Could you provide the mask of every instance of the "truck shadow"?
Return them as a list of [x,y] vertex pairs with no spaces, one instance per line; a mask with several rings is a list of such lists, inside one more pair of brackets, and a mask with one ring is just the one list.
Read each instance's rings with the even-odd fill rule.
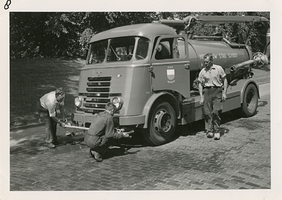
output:
[[[172,141],[176,140],[181,136],[187,137],[191,136],[195,136],[201,134],[206,134],[205,131],[204,125],[204,121],[198,121],[200,122],[195,122],[192,124],[182,126],[178,127],[177,132],[173,138],[172,137]],[[224,126],[224,124],[222,124],[219,131],[220,132],[220,136],[222,136],[229,133],[229,129]]]
[[[123,156],[131,154],[136,154],[142,150],[139,150],[139,148],[142,148],[148,146],[143,138],[141,133],[134,133],[131,138],[123,138],[116,140],[114,139],[109,141],[109,147],[103,156],[103,158],[104,160],[112,158],[112,157]],[[88,148],[85,143],[84,141],[79,144],[84,145]]]
[[130,154],[136,154],[141,150],[137,150],[133,151],[130,147],[125,147],[121,145],[122,146],[113,146],[109,148],[106,152],[103,157],[103,159],[109,159],[113,157],[122,156],[124,156]]
[[[186,125],[180,126],[177,127],[176,133],[177,133],[173,139],[174,140],[175,140],[181,136],[195,136],[198,134],[205,132],[205,125],[204,120],[199,120],[201,121],[194,122]],[[240,112],[236,110],[237,111],[232,111],[221,114],[221,121],[220,132],[221,136],[222,136],[229,133],[229,129],[226,126],[227,123],[240,119],[240,118],[244,118],[240,113]],[[267,102],[259,102],[259,106],[263,106],[267,104]],[[257,110],[257,112],[256,115],[258,112]]]

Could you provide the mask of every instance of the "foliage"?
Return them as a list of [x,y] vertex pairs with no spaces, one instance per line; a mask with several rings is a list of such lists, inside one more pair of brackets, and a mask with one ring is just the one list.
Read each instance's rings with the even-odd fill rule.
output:
[[[220,33],[226,38],[227,38],[233,42],[243,44],[248,44],[254,52],[259,52],[257,51],[263,52],[266,45],[266,32],[269,27],[265,24],[261,23],[255,23],[250,22],[246,23],[235,23],[219,24],[219,26],[213,24],[209,24],[199,23],[194,26],[192,30],[193,34],[201,36],[204,35],[213,35],[216,33]],[[200,12],[194,12],[189,15],[221,16],[221,15],[228,16],[259,16],[264,17],[270,19],[270,12],[204,12],[198,13]],[[185,17],[185,13],[179,15],[181,20]]]
[[[219,12],[193,12],[195,13],[187,12],[10,12],[10,52],[11,58],[53,57],[84,57],[88,47],[88,43],[92,35],[108,29],[124,25],[143,23],[148,23],[161,18],[166,19],[182,19],[189,15],[256,15],[263,16],[269,19],[269,12]],[[249,36],[251,36],[249,42],[254,50],[260,50],[264,48],[265,44],[265,27],[257,27],[253,24],[231,24],[219,27],[219,32],[228,33],[230,37],[236,37],[233,42],[239,42],[243,41]],[[199,35],[210,34],[214,31],[214,26],[208,26],[199,24],[193,28],[194,33]]]

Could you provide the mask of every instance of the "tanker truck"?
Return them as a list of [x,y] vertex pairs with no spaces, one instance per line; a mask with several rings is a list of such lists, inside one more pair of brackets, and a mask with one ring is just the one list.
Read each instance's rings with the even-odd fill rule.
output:
[[[213,53],[214,63],[222,66],[227,74],[228,83],[227,98],[223,106],[222,112],[240,109],[245,116],[252,116],[256,114],[259,95],[259,86],[252,78],[253,74],[251,68],[255,65],[262,65],[268,61],[262,53],[253,54],[248,46],[244,44],[235,44],[220,36],[190,36],[189,28],[197,18],[192,16],[182,20],[166,20],[150,23],[129,25],[115,28],[94,35],[91,39],[85,66],[81,69],[78,90],[78,95],[75,99],[76,110],[72,115],[72,124],[85,130],[90,126],[95,113],[103,111],[107,102],[112,102],[117,108],[117,112],[114,116],[115,127],[129,131],[133,129],[137,133],[142,134],[147,142],[151,145],[159,145],[169,142],[175,133],[177,125],[183,125],[197,121],[202,120],[204,117],[196,82],[197,75],[202,68],[203,55],[207,53]],[[255,17],[258,21],[266,19]],[[222,21],[225,16],[221,16]]]

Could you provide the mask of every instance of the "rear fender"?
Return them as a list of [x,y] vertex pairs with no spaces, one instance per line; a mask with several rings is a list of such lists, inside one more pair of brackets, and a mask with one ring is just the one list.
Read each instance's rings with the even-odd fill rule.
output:
[[257,89],[258,93],[258,97],[260,98],[259,90],[259,86],[258,85],[254,80],[250,79],[239,79],[241,80],[232,81],[229,85],[229,89],[232,88],[232,90],[236,91],[237,90],[241,92],[240,99],[241,103],[243,103],[244,92],[246,88],[249,84],[254,84]]
[[171,93],[165,92],[159,92],[161,93],[156,93],[151,96],[146,103],[143,109],[142,115],[145,115],[145,125],[144,123],[143,128],[148,128],[148,124],[149,116],[151,109],[156,102],[162,99],[166,99],[161,101],[165,101],[171,104],[174,109],[175,109],[176,115],[177,116],[179,116],[179,105],[176,99]]

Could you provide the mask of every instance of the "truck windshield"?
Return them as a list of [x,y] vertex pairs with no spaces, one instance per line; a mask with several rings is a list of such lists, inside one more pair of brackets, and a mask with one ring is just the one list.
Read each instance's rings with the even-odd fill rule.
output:
[[[90,50],[88,58],[88,64],[95,64],[105,62],[110,62],[129,61],[134,58],[134,59],[139,60],[144,59],[147,57],[148,53],[149,41],[147,38],[139,37],[124,37],[120,38],[116,38],[95,42],[90,44]],[[136,47],[136,53],[134,53],[135,45]]]

